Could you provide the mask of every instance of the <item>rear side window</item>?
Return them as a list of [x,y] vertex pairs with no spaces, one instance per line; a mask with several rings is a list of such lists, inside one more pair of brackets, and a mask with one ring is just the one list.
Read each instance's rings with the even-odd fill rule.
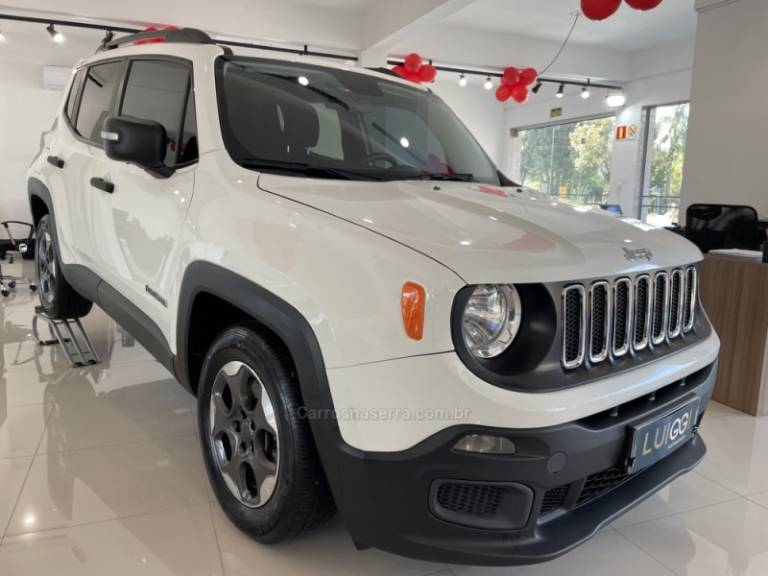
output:
[[84,78],[86,73],[86,69],[82,69],[77,72],[72,83],[70,91],[67,100],[66,111],[66,115],[69,121],[74,125],[75,117],[75,108],[77,101],[77,97]]
[[[190,92],[190,69],[188,65],[181,63],[157,60],[135,60],[131,64],[120,114],[137,118],[156,121],[165,128],[168,138],[168,146],[166,151],[165,164],[170,165],[189,161],[189,156],[193,151],[196,158],[196,137],[193,143],[194,150],[190,149],[190,130],[196,131],[194,116],[194,104],[191,100],[191,108],[187,105]],[[191,117],[186,113],[189,108]]]
[[112,108],[112,103],[116,88],[120,80],[123,62],[111,62],[88,67],[84,80],[81,99],[76,122],[76,130],[81,136],[91,141],[101,143],[100,134],[104,120],[110,115]]

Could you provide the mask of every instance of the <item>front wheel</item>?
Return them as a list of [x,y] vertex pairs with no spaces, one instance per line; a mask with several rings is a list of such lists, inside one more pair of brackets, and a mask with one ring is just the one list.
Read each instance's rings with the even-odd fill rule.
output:
[[55,319],[70,318],[79,318],[89,314],[93,304],[79,295],[68,283],[61,272],[61,265],[56,244],[52,217],[46,213],[39,221],[36,232],[36,248],[35,253],[36,283],[39,300],[44,312],[51,318]]
[[293,537],[324,522],[333,514],[333,504],[316,451],[307,420],[301,417],[301,398],[290,358],[256,331],[246,326],[237,326],[226,330],[216,338],[205,358],[198,393],[198,418],[200,435],[207,472],[217,498],[228,517],[242,530],[262,543],[276,543]]

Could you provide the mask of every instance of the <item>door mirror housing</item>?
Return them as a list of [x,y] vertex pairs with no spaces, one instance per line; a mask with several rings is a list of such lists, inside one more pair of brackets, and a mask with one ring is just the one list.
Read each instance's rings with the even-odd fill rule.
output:
[[110,159],[131,163],[137,165],[156,177],[168,178],[175,171],[164,163],[168,138],[164,127],[159,123],[155,121],[124,116],[109,117],[104,121],[101,136],[106,154]]

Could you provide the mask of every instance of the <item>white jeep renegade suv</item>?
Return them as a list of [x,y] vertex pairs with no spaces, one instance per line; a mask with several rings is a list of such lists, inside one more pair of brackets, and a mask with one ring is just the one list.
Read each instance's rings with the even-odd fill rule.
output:
[[137,34],[108,44],[76,69],[68,94],[29,171],[28,190],[38,238],[37,265],[42,306],[53,317],[83,316],[95,302],[128,330],[198,398],[199,428],[207,471],[218,501],[235,524],[261,542],[281,541],[319,524],[337,508],[356,544],[441,562],[506,565],[549,560],[586,540],[601,527],[701,461],[706,449],[697,431],[714,385],[719,343],[697,299],[698,250],[679,236],[521,190],[500,173],[460,121],[433,92],[382,73],[270,52],[235,53],[196,30]]

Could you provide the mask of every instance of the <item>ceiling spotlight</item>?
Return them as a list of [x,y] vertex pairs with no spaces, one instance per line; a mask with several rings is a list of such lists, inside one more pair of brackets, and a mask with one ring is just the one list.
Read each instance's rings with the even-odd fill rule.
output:
[[581,97],[586,100],[590,98],[591,94],[589,86],[589,82],[588,80],[588,84],[582,88]]
[[461,74],[459,80],[459,85],[462,87],[466,87],[468,83],[468,81],[465,75],[463,74]]
[[488,91],[492,90],[494,86],[493,81],[490,76],[485,80],[484,86],[485,90],[489,90]]
[[622,92],[617,92],[613,93],[609,93],[606,98],[606,102],[609,107],[616,108],[624,106],[626,103],[626,95]]
[[6,38],[2,32],[1,30],[0,33],[0,43],[2,43],[6,42]]
[[308,86],[309,84],[309,79],[305,76],[299,76],[297,80],[300,85],[304,86]]
[[54,28],[53,22],[46,27],[47,31],[51,37],[52,41],[56,43],[63,43],[65,40],[65,36],[59,31]]
[[533,94],[538,94],[542,86],[542,82],[538,81],[536,84],[533,88],[532,90]]
[[563,98],[564,96],[565,83],[561,83],[559,87],[558,91],[556,95],[557,98]]

